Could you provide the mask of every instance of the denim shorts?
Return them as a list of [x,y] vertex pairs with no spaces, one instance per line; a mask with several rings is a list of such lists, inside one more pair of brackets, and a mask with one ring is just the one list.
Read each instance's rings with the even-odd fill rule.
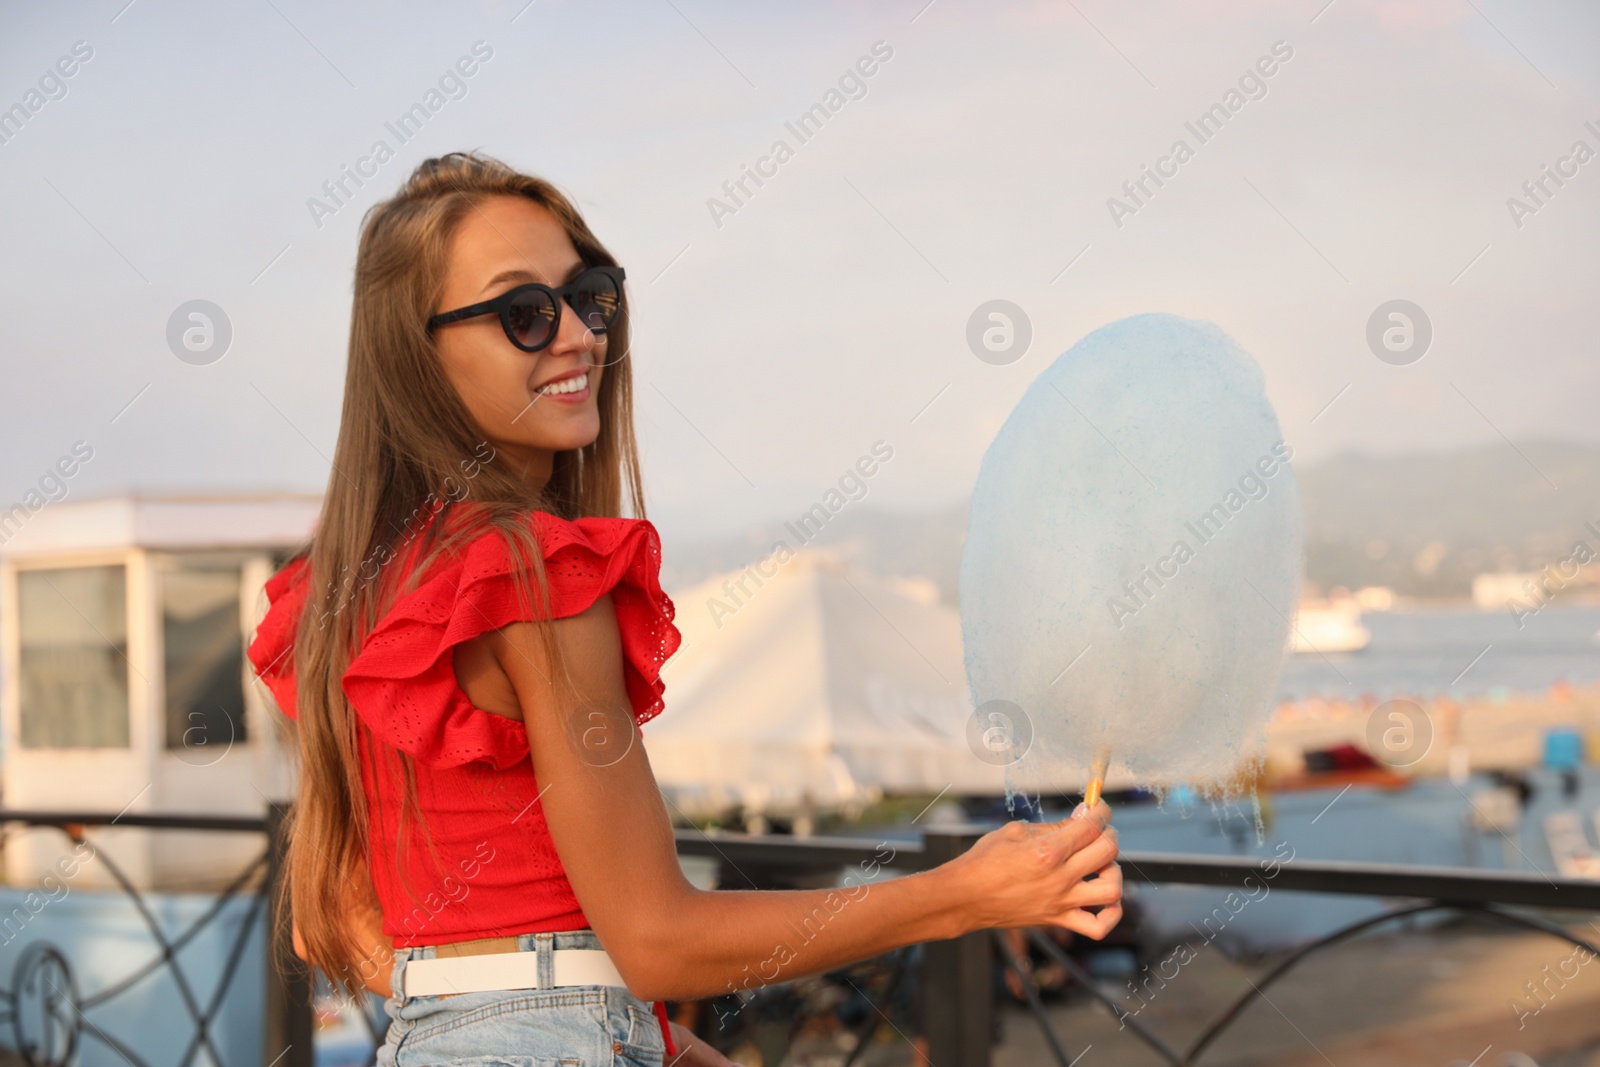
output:
[[[624,987],[592,985],[401,997],[404,970],[409,960],[435,958],[434,946],[396,949],[391,979],[393,995],[383,1004],[392,1021],[384,1045],[377,1050],[376,1067],[634,1067],[661,1067],[665,1057],[664,1039],[652,1004],[635,996]],[[552,949],[602,949],[593,930],[519,934],[518,951],[537,952],[541,984],[553,977]]]

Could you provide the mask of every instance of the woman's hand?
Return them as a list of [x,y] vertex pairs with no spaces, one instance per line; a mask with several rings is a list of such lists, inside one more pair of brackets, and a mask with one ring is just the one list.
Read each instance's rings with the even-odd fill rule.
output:
[[1108,827],[1111,811],[1103,801],[1080,816],[1047,825],[1014,821],[984,835],[969,851],[944,865],[943,870],[961,886],[961,894],[972,903],[966,917],[971,930],[1049,925],[1060,926],[1098,941],[1106,936],[1121,918],[1122,875],[1116,860],[1118,849],[1116,831]]
[[678,1053],[670,1062],[669,1067],[742,1067],[727,1058],[688,1028],[669,1022],[670,1031]]

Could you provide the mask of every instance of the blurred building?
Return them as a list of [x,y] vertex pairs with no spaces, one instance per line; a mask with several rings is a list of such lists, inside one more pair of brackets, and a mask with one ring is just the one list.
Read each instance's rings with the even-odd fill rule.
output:
[[[260,815],[268,797],[285,796],[288,778],[281,726],[259,686],[247,677],[244,648],[266,606],[262,585],[281,562],[311,534],[321,497],[283,494],[209,497],[129,495],[57,502],[13,517],[0,556],[0,627],[3,631],[3,781],[3,805],[10,810]],[[158,833],[110,827],[90,832],[141,888],[204,884],[237,871],[262,845],[249,834]],[[33,831],[14,834],[5,846],[5,871],[12,883],[31,883],[66,850],[59,832]],[[106,878],[98,863],[85,876]]]

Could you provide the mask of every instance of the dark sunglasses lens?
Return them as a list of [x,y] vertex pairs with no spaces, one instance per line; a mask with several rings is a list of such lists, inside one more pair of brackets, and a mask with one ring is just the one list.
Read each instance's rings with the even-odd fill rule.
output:
[[610,275],[595,271],[581,276],[574,284],[569,303],[586,327],[597,333],[603,332],[614,320],[622,302],[621,294],[614,280]]
[[555,319],[555,306],[548,293],[538,290],[527,290],[518,294],[507,309],[507,318],[513,334],[519,344],[528,347],[544,345],[552,336],[552,325]]

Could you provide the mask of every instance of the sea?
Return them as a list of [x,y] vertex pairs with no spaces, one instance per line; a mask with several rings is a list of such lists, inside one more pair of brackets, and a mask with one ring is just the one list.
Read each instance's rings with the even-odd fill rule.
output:
[[1355,699],[1370,694],[1382,701],[1400,696],[1425,697],[1448,695],[1459,698],[1485,695],[1493,697],[1511,693],[1542,694],[1561,681],[1577,686],[1600,683],[1600,606],[1551,605],[1519,619],[1509,611],[1450,608],[1363,613],[1361,623],[1372,634],[1368,647],[1354,653],[1293,653],[1280,682],[1279,701],[1296,701],[1314,697]]

